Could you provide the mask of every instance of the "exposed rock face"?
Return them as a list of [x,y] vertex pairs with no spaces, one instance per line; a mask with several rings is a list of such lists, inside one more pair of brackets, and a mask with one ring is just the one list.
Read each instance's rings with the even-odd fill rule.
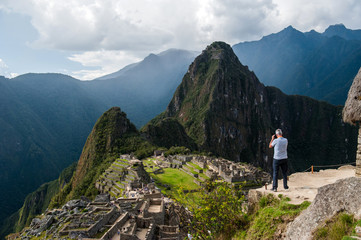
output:
[[333,184],[327,185],[319,188],[317,196],[310,206],[288,226],[287,230],[286,239],[294,239],[305,240],[312,239],[312,233],[320,223],[329,218],[330,218],[340,211],[345,211],[352,214],[355,214],[356,218],[361,218],[361,200],[360,196],[361,182],[361,178],[349,178],[340,180]]
[[[265,168],[271,169],[273,151],[268,149],[268,144],[275,129],[282,128],[284,134],[289,140],[289,154],[291,171],[302,171],[312,164],[328,164],[354,161],[357,132],[355,128],[343,124],[341,118],[341,108],[305,97],[297,96],[287,96],[278,89],[273,87],[266,87],[259,82],[255,74],[241,64],[229,45],[221,42],[215,42],[206,48],[192,63],[175,93],[165,112],[153,120],[148,124],[156,126],[172,117],[184,127],[186,133],[195,141],[200,151],[212,152],[217,155],[236,161],[249,162]],[[149,137],[157,140],[162,139],[161,132],[155,133],[146,129],[145,130]],[[183,145],[188,143],[179,141],[177,145]],[[166,141],[162,144],[157,141],[159,145],[166,146]],[[164,133],[169,132],[163,128]]]

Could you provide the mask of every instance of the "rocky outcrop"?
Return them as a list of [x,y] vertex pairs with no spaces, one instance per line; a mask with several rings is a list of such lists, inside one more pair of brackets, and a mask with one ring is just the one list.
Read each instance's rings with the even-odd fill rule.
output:
[[312,232],[323,222],[327,219],[330,218],[341,211],[345,211],[351,214],[354,214],[356,218],[361,218],[361,200],[360,196],[361,182],[361,178],[352,177],[350,178],[340,180],[333,184],[327,185],[319,188],[318,193],[311,205],[287,227],[286,239],[294,239],[305,240],[312,239]]

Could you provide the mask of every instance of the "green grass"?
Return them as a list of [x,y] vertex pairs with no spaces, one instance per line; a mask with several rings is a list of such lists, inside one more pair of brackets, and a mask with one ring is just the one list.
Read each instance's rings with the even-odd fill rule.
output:
[[194,178],[193,177],[180,170],[171,168],[164,168],[164,173],[162,174],[151,174],[151,175],[155,180],[168,185],[172,188],[174,188],[178,189],[182,187],[183,188],[189,190],[197,189],[199,187],[193,182]]
[[299,215],[301,211],[307,208],[310,204],[310,202],[303,202],[302,204],[298,205],[289,204],[289,198],[282,198],[280,199],[276,198],[271,195],[267,195],[260,199],[258,208],[250,217],[251,221],[250,226],[246,232],[240,233],[237,235],[240,237],[235,239],[274,239],[277,230],[284,230],[289,222]]
[[194,168],[200,170],[204,170],[202,168],[195,164],[191,162],[188,162],[189,166],[190,165]]
[[207,180],[210,179],[206,174],[202,173],[198,173],[199,176]]
[[330,219],[326,220],[324,224],[316,229],[317,230],[313,233],[314,239],[324,240],[334,240],[343,239],[341,240],[354,239],[348,236],[349,235],[356,234],[352,231],[354,231],[355,227],[357,224],[361,224],[361,221],[356,222],[353,215],[350,215],[344,212],[341,212],[336,215]]
[[[186,190],[194,190],[200,188],[197,184],[193,182],[194,178],[186,173],[180,170],[171,168],[164,168],[164,173],[160,174],[150,174],[154,178],[157,185],[162,191],[165,195],[174,199],[180,202],[185,202],[185,198],[187,198],[187,201],[196,204],[199,199],[199,195],[196,191],[195,193],[180,194],[179,191]],[[169,188],[163,186],[168,184]],[[161,183],[162,185],[158,184]]]
[[194,170],[191,166],[183,165],[183,167],[186,171],[187,170],[193,174],[198,174],[198,172],[194,171]]

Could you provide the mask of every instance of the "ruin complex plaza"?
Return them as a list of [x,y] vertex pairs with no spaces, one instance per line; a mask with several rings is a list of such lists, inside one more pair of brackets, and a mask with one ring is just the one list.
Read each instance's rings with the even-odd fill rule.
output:
[[248,183],[260,185],[270,181],[270,175],[250,165],[232,162],[224,159],[201,156],[179,155],[165,157],[161,154],[155,153],[154,158],[146,163],[137,159],[130,155],[121,155],[98,179],[94,185],[100,193],[92,202],[85,197],[67,202],[62,208],[49,210],[40,216],[33,219],[29,227],[16,234],[9,235],[7,239],[30,239],[34,237],[49,239],[125,239],[129,240],[144,239],[184,239],[187,235],[186,224],[182,221],[191,219],[191,213],[185,208],[175,203],[170,199],[166,198],[145,169],[154,174],[159,174],[165,168],[174,168],[191,175],[200,190],[203,183],[208,180],[218,180],[225,181],[231,184],[243,184]]

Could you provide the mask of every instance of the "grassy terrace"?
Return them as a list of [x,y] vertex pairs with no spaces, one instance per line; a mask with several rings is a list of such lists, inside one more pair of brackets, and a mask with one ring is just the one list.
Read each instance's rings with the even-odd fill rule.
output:
[[192,166],[194,168],[200,170],[205,170],[203,169],[197,165],[191,162],[188,162],[188,164]]
[[[156,174],[152,172],[159,168],[153,161],[157,159],[148,158],[150,159],[143,160],[143,162],[145,169],[155,181],[156,185],[161,189],[163,194],[187,205],[187,203],[196,203],[200,200],[200,195],[198,192],[183,194],[181,190],[196,190],[200,188],[194,181],[196,179],[185,172],[179,169],[171,168],[163,168],[163,172]],[[200,174],[194,170],[197,169],[202,169],[193,163],[189,165],[183,165],[183,168],[187,168],[191,172],[194,174],[197,174],[205,179],[209,179],[204,173]],[[149,168],[152,166],[154,168]]]
[[[160,182],[164,185],[168,185],[173,193],[173,189],[177,190],[178,189],[183,188],[189,190],[197,189],[198,185],[193,182],[194,178],[186,173],[180,170],[171,168],[164,168],[164,173],[160,174],[151,174],[151,175],[156,182]],[[166,192],[169,190],[165,190]]]
[[198,177],[199,176],[207,180],[210,179],[208,176],[203,173],[198,173]]
[[183,165],[183,167],[184,169],[189,171],[193,174],[198,174],[198,172],[194,171],[194,169],[193,168],[189,166]]
[[178,169],[168,168],[163,168],[164,172],[159,174],[150,173],[151,177],[155,180],[156,185],[160,188],[165,195],[178,201],[183,202],[186,195],[189,202],[194,202],[198,201],[199,197],[197,192],[193,193],[186,194],[188,195],[180,194],[180,191],[185,190],[194,190],[200,187],[194,182],[194,178],[186,173]]

